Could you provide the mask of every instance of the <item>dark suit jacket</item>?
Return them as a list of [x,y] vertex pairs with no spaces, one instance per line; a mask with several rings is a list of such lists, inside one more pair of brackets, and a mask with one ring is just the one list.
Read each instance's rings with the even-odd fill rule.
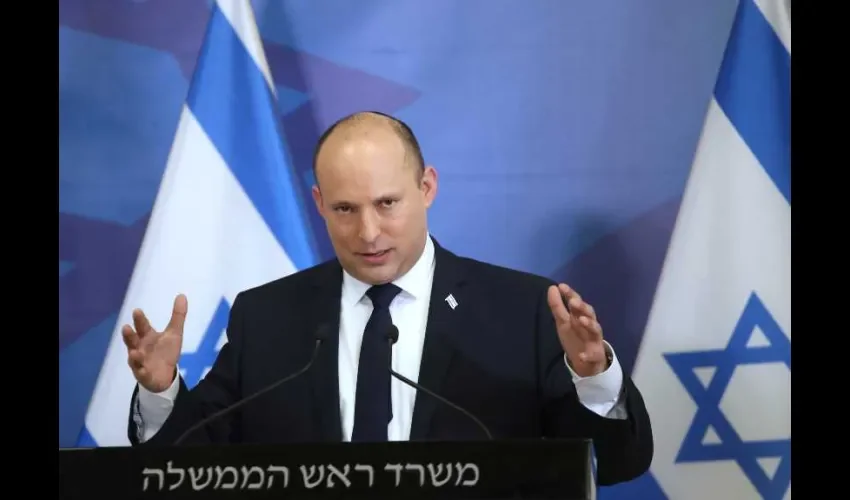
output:
[[[629,419],[617,420],[600,417],[579,404],[547,301],[548,279],[456,256],[435,243],[436,266],[419,383],[472,412],[489,428],[495,438],[592,438],[597,458],[597,481],[603,485],[628,480],[648,470],[653,454],[653,435],[641,393],[624,373],[624,393]],[[180,389],[172,414],[150,444],[170,444],[193,423],[301,369],[311,357],[320,323],[329,324],[335,333],[339,322],[342,269],[336,259],[238,294],[233,304],[228,329],[228,338],[209,374],[191,391],[180,380]],[[245,405],[241,409],[191,434],[184,443],[276,443],[342,441],[337,365],[338,337],[332,334],[308,373]],[[410,440],[478,440],[487,438],[468,417],[420,392],[415,402]],[[139,444],[131,410],[128,433],[132,444]],[[444,300],[451,293],[459,304],[454,310]]]

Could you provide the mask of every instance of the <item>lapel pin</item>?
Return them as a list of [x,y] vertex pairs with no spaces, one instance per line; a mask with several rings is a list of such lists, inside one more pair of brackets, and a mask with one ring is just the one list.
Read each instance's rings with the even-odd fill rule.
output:
[[446,301],[452,310],[453,310],[457,307],[458,303],[451,293],[444,300]]

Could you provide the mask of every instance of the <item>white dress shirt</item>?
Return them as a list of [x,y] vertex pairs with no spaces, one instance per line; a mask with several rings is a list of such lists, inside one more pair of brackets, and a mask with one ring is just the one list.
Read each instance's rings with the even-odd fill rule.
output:
[[[435,264],[433,243],[429,235],[422,256],[409,271],[393,282],[402,290],[390,305],[390,313],[399,331],[398,341],[393,346],[392,369],[417,383],[422,354]],[[361,282],[344,271],[342,284],[338,365],[339,375],[339,394],[343,441],[349,441],[353,430],[356,385],[360,347],[364,330],[372,311],[371,302],[365,294],[371,285]],[[591,411],[605,417],[623,419],[627,416],[620,398],[623,377],[621,367],[613,350],[606,342],[605,346],[612,358],[611,364],[606,371],[591,377],[579,377],[570,367],[565,356],[565,368],[570,371],[580,402]],[[161,393],[153,393],[140,386],[137,404],[140,418],[136,418],[141,441],[146,441],[156,434],[170,413],[179,388],[179,381],[176,377],[171,386]],[[389,423],[388,438],[392,441],[408,440],[410,433],[416,390],[393,377],[391,383],[393,420]]]

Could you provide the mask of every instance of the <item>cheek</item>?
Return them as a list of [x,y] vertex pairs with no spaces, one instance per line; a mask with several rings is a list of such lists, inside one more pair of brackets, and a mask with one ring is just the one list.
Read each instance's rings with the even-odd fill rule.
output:
[[382,232],[388,236],[397,237],[401,237],[406,236],[418,230],[418,226],[415,214],[403,211],[397,211],[386,215],[382,222]]
[[344,240],[349,238],[352,233],[356,230],[356,224],[345,216],[336,215],[328,219],[328,230],[333,239]]

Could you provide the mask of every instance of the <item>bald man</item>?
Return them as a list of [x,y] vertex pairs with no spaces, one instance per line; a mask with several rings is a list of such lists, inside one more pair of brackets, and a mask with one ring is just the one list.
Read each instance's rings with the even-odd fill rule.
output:
[[471,418],[391,377],[387,365],[390,356],[393,369],[475,414],[495,439],[591,438],[595,446],[598,484],[611,484],[635,478],[648,470],[654,452],[651,424],[639,390],[621,368],[594,311],[573,288],[545,278],[457,256],[438,244],[429,233],[426,213],[437,195],[438,177],[434,167],[426,165],[414,134],[404,122],[380,113],[366,112],[349,116],[332,125],[319,140],[314,159],[316,183],[311,193],[325,223],[337,258],[317,266],[240,293],[233,302],[226,341],[208,375],[190,391],[177,371],[188,298],[177,296],[171,320],[162,333],[154,330],[140,310],[133,311],[134,326],[123,326],[129,364],[138,382],[132,401],[128,430],[131,443],[171,443],[202,419],[301,369],[311,357],[319,330],[328,335],[309,373],[186,435],[186,443],[269,443],[412,440],[486,440],[488,436]]

